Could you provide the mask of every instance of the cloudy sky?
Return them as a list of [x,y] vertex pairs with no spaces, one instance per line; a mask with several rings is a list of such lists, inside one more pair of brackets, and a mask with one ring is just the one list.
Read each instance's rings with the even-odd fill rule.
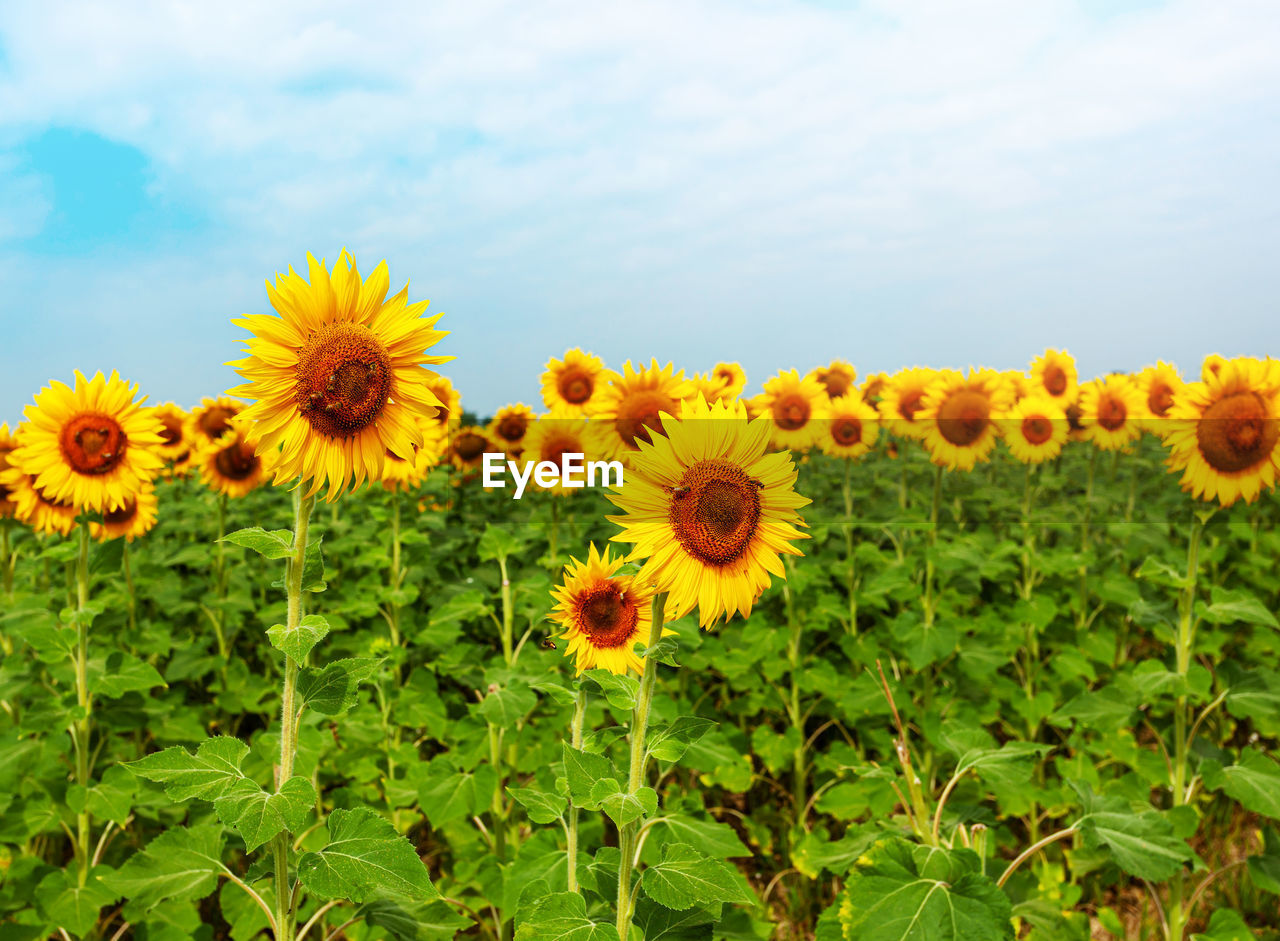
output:
[[262,281],[313,252],[333,260],[345,245],[365,270],[387,257],[395,287],[410,279],[410,299],[429,298],[451,334],[441,346],[467,406],[483,414],[508,401],[536,402],[541,365],[573,345],[593,350],[612,364],[655,356],[695,372],[726,358],[743,361],[754,388],[778,367],[808,367],[841,355],[865,372],[909,365],[1019,367],[1047,346],[1067,347],[1088,374],[1168,359],[1195,373],[1204,352],[1279,354],[1280,6],[1273,0],[976,0],[573,2],[212,2],[88,3],[0,4],[0,420],[13,420],[48,379],[116,367],[152,398],[190,404],[237,381],[224,362],[240,354],[234,315],[269,310]]

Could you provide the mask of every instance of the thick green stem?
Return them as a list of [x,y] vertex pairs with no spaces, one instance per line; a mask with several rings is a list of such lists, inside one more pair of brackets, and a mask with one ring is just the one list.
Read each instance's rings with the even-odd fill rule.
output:
[[122,545],[122,563],[127,593],[127,605],[128,623],[131,634],[136,628],[136,593],[131,571],[129,544],[127,540]]
[[[568,891],[578,892],[577,865],[579,809],[573,805],[571,799],[567,814],[566,833],[567,847]],[[587,700],[586,688],[580,688],[576,696],[574,713],[571,725],[571,747],[578,751],[582,748]]]
[[844,531],[846,548],[847,580],[847,588],[849,611],[848,633],[852,636],[857,634],[858,605],[856,592],[857,584],[854,556],[853,521],[853,503],[851,483],[852,460],[846,459],[842,489],[845,514]]
[[[401,563],[402,550],[401,541],[401,495],[398,486],[392,493],[392,548],[390,580],[393,593],[400,590],[404,576]],[[401,642],[399,626],[399,604],[392,600],[389,605],[388,627],[392,646],[398,648]],[[396,671],[397,682],[399,679],[399,666],[397,662]]]
[[934,620],[936,604],[934,596],[935,586],[935,564],[933,556],[937,541],[938,524],[940,513],[943,467],[939,464],[935,467],[929,529],[925,579],[923,610],[925,628],[932,626]]
[[[658,661],[647,657],[629,732],[630,756],[628,794],[634,797],[644,784],[647,753],[645,741],[651,704],[656,681]],[[625,941],[629,936],[635,901],[632,891],[632,880],[638,828],[634,821],[620,828],[619,843],[621,852],[617,904],[617,927],[619,938]],[[652,621],[645,647],[652,648],[661,639],[665,613],[666,592],[655,595],[652,605]]]
[[[796,825],[804,827],[804,812],[807,801],[807,776],[804,715],[801,708],[800,693],[801,653],[802,630],[794,609],[793,599],[789,580],[783,583],[782,589],[789,632],[787,648],[790,688],[786,706],[789,721],[797,734],[797,744],[793,754],[793,805]],[[790,561],[789,556],[784,563],[790,575]]]
[[[76,569],[77,601],[75,672],[78,705],[80,713],[75,725],[74,739],[76,758],[76,783],[87,790],[90,783],[90,759],[92,699],[89,693],[87,675],[88,626],[87,611],[89,592],[89,522],[81,522],[79,536],[79,550]],[[80,887],[86,884],[91,861],[91,818],[87,806],[77,816],[77,847],[78,879]]]
[[513,616],[512,597],[506,557],[500,555],[498,559],[501,575],[501,595],[502,605],[501,638],[504,660],[509,668],[513,663]]
[[1081,562],[1079,570],[1079,608],[1077,614],[1077,627],[1084,627],[1087,619],[1089,599],[1088,586],[1088,563],[1085,557],[1089,549],[1092,508],[1097,450],[1096,446],[1090,446],[1090,450],[1081,534]]

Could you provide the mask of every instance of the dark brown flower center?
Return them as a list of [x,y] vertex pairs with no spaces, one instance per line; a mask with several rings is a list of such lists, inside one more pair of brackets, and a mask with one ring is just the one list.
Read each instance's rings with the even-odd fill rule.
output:
[[325,325],[312,334],[299,354],[294,398],[302,413],[317,432],[331,438],[348,437],[357,434],[375,421],[390,398],[392,381],[391,362],[388,352],[368,328],[359,324],[344,322]]
[[850,378],[846,372],[831,370],[820,375],[820,380],[830,397],[834,398],[844,395],[852,384]]
[[594,384],[591,376],[578,370],[567,370],[560,375],[557,384],[558,390],[563,398],[568,402],[575,405],[580,405],[590,399],[594,389]]
[[164,446],[172,446],[181,442],[182,438],[182,421],[180,417],[168,414],[159,417],[162,425],[161,436]]
[[1123,427],[1128,417],[1124,402],[1118,397],[1104,392],[1099,399],[1097,420],[1099,425],[1109,431],[1115,431]]
[[1148,395],[1148,407],[1153,414],[1158,417],[1165,417],[1173,402],[1173,388],[1167,383],[1156,379],[1151,385]]
[[582,629],[588,636],[591,646],[598,649],[610,649],[623,646],[635,636],[639,613],[638,605],[612,580],[610,581],[592,587],[578,597],[576,604],[577,619]]
[[1021,434],[1030,445],[1040,445],[1052,439],[1053,430],[1051,420],[1044,416],[1029,416],[1023,419],[1021,426]]
[[[0,476],[3,476],[3,472],[10,466],[8,459],[8,453],[13,449],[5,447],[0,447]],[[4,484],[0,482],[0,503],[6,502],[12,493],[12,490]]]
[[862,431],[862,422],[854,417],[842,417],[834,420],[831,429],[832,438],[839,446],[849,446],[857,444],[861,441]]
[[1043,377],[1043,383],[1046,390],[1053,396],[1059,396],[1065,393],[1067,386],[1067,378],[1066,371],[1061,367],[1054,364],[1046,368]]
[[499,423],[496,429],[498,436],[508,442],[518,442],[522,440],[528,428],[528,419],[522,414],[507,414]]
[[899,399],[898,412],[901,418],[907,421],[913,421],[915,415],[921,408],[924,393],[924,389],[912,389],[903,394]]
[[198,424],[205,435],[212,440],[217,440],[230,428],[229,420],[237,414],[238,409],[222,405],[212,405],[201,414]]
[[615,426],[622,440],[631,447],[638,447],[638,441],[652,442],[651,432],[661,432],[660,412],[664,412],[674,415],[679,411],[674,399],[662,392],[655,390],[643,390],[627,395],[619,406]]
[[214,464],[219,474],[226,479],[241,481],[250,477],[257,471],[261,460],[256,456],[254,448],[242,439],[237,440],[219,451],[214,458]]
[[722,565],[735,561],[745,553],[757,531],[761,511],[760,484],[740,467],[722,459],[713,459],[696,463],[687,469],[673,493],[668,517],[678,540],[687,551],[705,564]]
[[487,440],[482,436],[473,432],[463,432],[454,439],[454,451],[463,462],[471,462],[477,460],[485,451],[488,444]]
[[123,505],[104,513],[103,518],[105,524],[114,525],[123,525],[132,521],[137,516],[138,505],[136,500],[128,500]]
[[990,400],[983,393],[970,389],[961,389],[948,397],[940,407],[937,420],[940,433],[949,443],[961,447],[971,445],[981,437],[988,426],[990,413]]
[[61,450],[68,463],[76,472],[86,475],[100,475],[108,473],[123,461],[127,448],[127,438],[122,428],[113,418],[97,413],[85,413],[76,416],[64,425],[60,437]]
[[1254,392],[1247,391],[1231,394],[1211,404],[1197,424],[1197,442],[1204,459],[1215,469],[1222,472],[1238,472],[1253,468],[1272,454],[1280,437],[1280,421],[1268,414],[1264,401]]
[[862,392],[864,401],[872,402],[879,397],[883,389],[885,380],[879,377],[875,377],[868,381]]
[[811,411],[809,402],[801,395],[792,393],[780,397],[773,402],[773,415],[775,423],[784,430],[797,430],[803,428],[809,420]]

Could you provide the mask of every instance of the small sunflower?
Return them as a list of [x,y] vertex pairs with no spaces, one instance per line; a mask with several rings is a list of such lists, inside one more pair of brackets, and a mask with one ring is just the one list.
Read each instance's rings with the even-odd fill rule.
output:
[[989,369],[971,369],[966,377],[955,370],[941,370],[925,395],[915,419],[924,424],[926,432],[922,439],[933,463],[954,470],[972,470],[976,463],[988,460],[1000,432],[994,417],[1008,410],[1013,400],[1013,391],[999,373]]
[[848,459],[860,458],[874,447],[879,435],[880,418],[876,409],[864,401],[854,388],[850,393],[831,399],[829,417],[822,423],[823,433],[819,440],[819,446],[828,455]]
[[811,375],[801,378],[796,369],[782,372],[765,382],[762,393],[754,397],[753,404],[759,415],[769,418],[771,425],[773,443],[777,448],[804,449],[816,443],[822,432],[821,421],[827,417],[829,399],[821,383]]
[[128,543],[149,531],[156,523],[158,516],[158,501],[154,484],[147,483],[125,503],[115,509],[104,512],[101,523],[90,523],[91,534],[97,539],[105,541],[115,538],[124,537]]
[[229,396],[216,397],[204,397],[201,404],[186,415],[186,423],[183,435],[194,447],[199,447],[209,442],[219,440],[223,435],[232,430],[232,422],[243,409],[245,403]]
[[745,388],[747,380],[746,374],[742,366],[735,362],[719,362],[711,372],[711,377],[719,383],[721,388],[718,398],[725,399],[731,399],[740,396]]
[[[602,557],[592,543],[585,564],[574,558],[565,566],[563,583],[550,593],[557,603],[550,617],[564,627],[564,633],[558,636],[566,642],[565,656],[574,656],[576,674],[595,668],[602,668],[616,674],[644,673],[644,662],[635,651],[636,643],[647,641],[652,623],[651,606],[653,591],[635,578],[615,574],[625,560],[612,557],[607,547]],[[676,632],[664,628],[663,637]]]
[[1181,487],[1201,500],[1217,500],[1225,507],[1240,499],[1253,503],[1263,488],[1274,488],[1280,460],[1280,374],[1259,360],[1243,358],[1222,362],[1216,372],[1208,371],[1204,380],[1187,384],[1175,394],[1166,424],[1165,444],[1171,452],[1167,462],[1173,472],[1182,471]]
[[5,473],[9,467],[8,455],[16,445],[7,423],[2,423],[0,427],[0,519],[14,517],[16,505],[11,498],[10,490],[4,483]]
[[[559,482],[553,487],[542,487],[532,475],[529,483],[537,489],[565,495],[571,494],[582,488],[564,486],[564,455],[569,454],[581,454],[584,468],[587,462],[613,459],[615,453],[608,426],[597,421],[590,421],[561,406],[540,417],[533,424],[527,436],[523,459],[533,462],[550,462],[561,468]],[[583,471],[574,475],[582,477]]]
[[459,428],[463,412],[461,394],[447,377],[439,374],[431,374],[426,381],[427,389],[441,404],[435,408],[435,414],[423,421],[420,416],[419,424],[424,430],[432,425],[442,437],[447,437],[451,429]]
[[770,575],[786,578],[779,554],[802,555],[791,541],[808,537],[795,527],[804,525],[797,511],[811,501],[796,492],[797,471],[787,451],[767,453],[771,426],[769,419],[748,420],[742,407],[697,400],[680,419],[663,415],[663,434],[654,434],[652,443],[643,442],[623,486],[607,496],[624,513],[608,518],[623,529],[612,540],[635,544],[628,560],[648,559],[637,579],[668,593],[667,613],[674,618],[697,606],[700,624],[705,627],[736,612],[745,616],[770,582]]
[[71,501],[53,499],[35,485],[35,476],[24,473],[17,467],[10,466],[0,474],[0,487],[6,491],[13,506],[13,517],[37,533],[67,535],[75,529],[79,510]]
[[278,451],[260,450],[254,440],[235,430],[231,435],[225,435],[200,447],[192,459],[204,484],[212,490],[232,498],[242,498],[255,489],[269,482],[278,458]]
[[1141,420],[1144,408],[1143,393],[1130,376],[1122,374],[1113,374],[1103,378],[1097,378],[1081,386],[1079,395],[1080,423],[1083,429],[1083,437],[1102,450],[1113,451],[1126,447],[1141,436],[1143,429]]
[[447,455],[452,464],[466,476],[478,470],[483,463],[483,455],[487,452],[494,452],[502,450],[492,443],[484,429],[478,426],[464,426],[451,433],[447,441]]
[[409,461],[404,460],[390,451],[386,452],[381,482],[384,488],[389,491],[401,490],[407,492],[414,489],[422,483],[434,467],[439,464],[443,456],[448,439],[447,434],[436,427],[429,419],[422,423],[423,443],[415,452],[413,460]]
[[1162,362],[1143,370],[1137,377],[1138,385],[1144,396],[1145,404],[1145,413],[1142,421],[1147,430],[1159,436],[1163,435],[1167,419],[1176,393],[1183,387],[1184,383],[1175,366]]
[[145,398],[135,400],[137,386],[124,383],[114,370],[108,380],[99,372],[89,381],[77,370],[75,389],[55,380],[36,395],[34,404],[23,411],[27,418],[18,446],[10,454],[10,463],[36,478],[35,484],[51,501],[68,502],[80,509],[102,512],[121,505],[159,472],[163,463],[154,450],[161,442],[161,425],[150,408],[141,407]]
[[1066,412],[1059,403],[1046,395],[1036,394],[1020,399],[998,420],[1003,429],[1003,437],[1010,451],[1019,462],[1026,464],[1036,464],[1057,458],[1068,438],[1069,428]]
[[279,315],[251,314],[233,322],[254,334],[246,342],[247,358],[231,363],[248,382],[230,392],[255,400],[238,418],[251,426],[261,452],[281,449],[275,483],[301,479],[309,497],[328,484],[327,501],[336,500],[348,487],[381,478],[386,450],[410,461],[423,439],[418,420],[431,417],[441,403],[427,385],[434,374],[424,367],[452,359],[422,353],[448,334],[434,328],[440,316],[423,317],[428,302],[407,303],[407,286],[388,299],[389,278],[385,260],[364,280],[345,249],[331,271],[308,253],[309,282],[291,269],[266,285],[269,301]]
[[892,433],[900,437],[915,440],[922,440],[927,432],[926,426],[917,420],[925,395],[937,375],[933,370],[924,368],[906,368],[891,376],[881,389],[878,410]]
[[497,411],[487,427],[487,431],[491,440],[500,445],[511,458],[518,458],[523,451],[525,437],[536,417],[532,409],[520,402],[513,405],[505,406]]
[[552,409],[559,405],[572,412],[589,415],[595,414],[609,383],[617,378],[617,373],[605,368],[603,360],[599,357],[576,348],[566,351],[562,360],[549,359],[541,378],[542,396],[546,408]]
[[695,398],[700,395],[708,402],[712,402],[723,399],[732,400],[734,396],[726,392],[724,383],[712,373],[697,373],[686,380],[687,390],[685,397],[686,400]]
[[153,407],[153,413],[163,426],[160,433],[162,441],[155,449],[165,462],[173,462],[191,449],[191,442],[187,433],[188,415],[183,409],[170,401]]
[[1043,355],[1031,362],[1031,387],[1028,394],[1041,393],[1057,401],[1065,407],[1066,403],[1073,400],[1078,383],[1078,375],[1074,360],[1066,351],[1047,349]]
[[806,378],[812,377],[823,387],[829,398],[833,399],[847,394],[850,390],[854,389],[857,376],[856,367],[844,360],[834,359],[827,367],[816,367],[809,372]]
[[649,368],[636,370],[628,360],[624,365],[623,375],[615,377],[601,395],[593,415],[593,420],[611,425],[612,449],[620,453],[633,452],[641,442],[649,442],[653,433],[661,430],[660,414],[664,412],[673,415],[679,414],[681,400],[687,398],[690,388],[681,371],[675,372],[671,362],[661,368],[654,358]]
[[1202,363],[1201,377],[1201,381],[1207,381],[1212,376],[1216,376],[1221,372],[1219,371],[1231,361],[1219,354],[1213,353],[1206,355]]
[[878,403],[882,397],[884,388],[890,379],[889,374],[882,372],[869,374],[863,381],[860,390],[863,400],[874,405]]

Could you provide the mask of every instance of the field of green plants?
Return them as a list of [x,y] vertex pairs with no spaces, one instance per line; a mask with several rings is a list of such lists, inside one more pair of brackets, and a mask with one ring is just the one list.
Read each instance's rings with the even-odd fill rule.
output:
[[[968,474],[940,470],[914,442],[851,462],[815,452],[795,455],[809,537],[746,617],[700,631],[695,615],[665,625],[675,632],[645,649],[644,679],[593,669],[578,678],[549,617],[566,562],[619,533],[605,494],[488,491],[440,466],[408,494],[366,488],[334,504],[317,503],[300,545],[292,534],[299,491],[265,487],[232,501],[189,478],[159,483],[159,524],[143,538],[91,543],[84,528],[45,538],[5,518],[0,644],[0,939],[449,939],[616,941],[628,922],[631,941],[802,939],[881,941],[1280,938],[1280,566],[1280,511],[1273,493],[1219,510],[1181,493],[1157,438],[1145,436],[1125,454],[1070,442],[1059,459],[1029,468],[1003,450]],[[281,713],[300,716],[293,749],[281,749]],[[626,735],[642,709],[648,738]]]

